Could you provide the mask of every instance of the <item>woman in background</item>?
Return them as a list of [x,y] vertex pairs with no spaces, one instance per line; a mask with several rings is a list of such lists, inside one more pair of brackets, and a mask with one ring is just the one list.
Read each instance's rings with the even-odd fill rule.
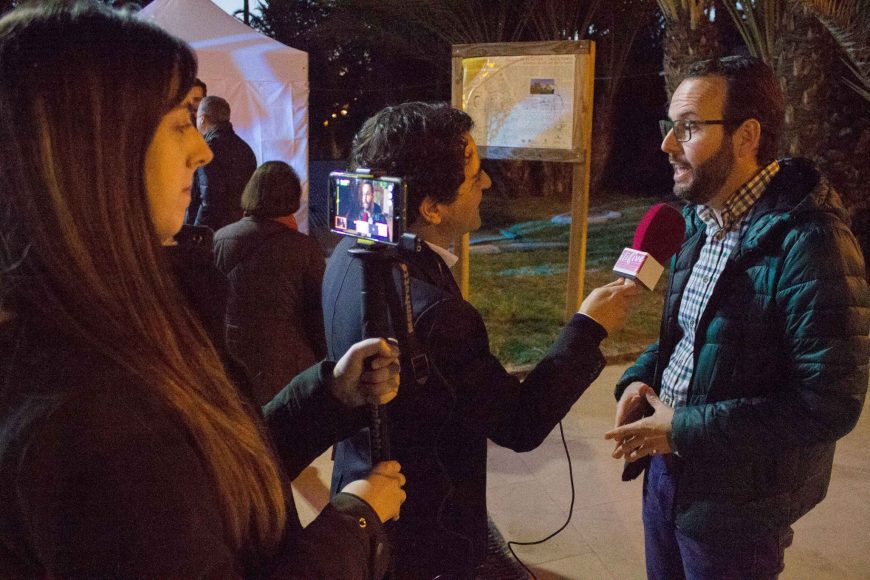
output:
[[273,398],[294,376],[326,355],[321,296],[321,287],[325,265],[323,252],[315,239],[299,232],[293,214],[300,208],[301,186],[297,173],[286,162],[268,161],[257,169],[246,186],[241,199],[244,218],[219,230],[214,237],[214,257],[216,266],[230,280],[226,314],[226,335],[228,349],[246,368],[258,402],[264,404]]
[[[195,57],[184,43],[141,21],[92,5],[51,3],[47,6],[17,9],[0,21],[0,577],[379,577],[385,565],[382,522],[396,517],[405,494],[396,462],[380,463],[367,479],[353,482],[303,531],[287,483],[358,417],[350,408],[396,396],[395,355],[382,340],[361,343],[338,363],[323,362],[304,373],[264,409],[265,416],[234,387],[203,327],[177,288],[162,248],[180,229],[194,170],[211,159],[211,152],[188,118],[187,106],[196,71]],[[372,356],[371,370],[363,372],[363,359]]]

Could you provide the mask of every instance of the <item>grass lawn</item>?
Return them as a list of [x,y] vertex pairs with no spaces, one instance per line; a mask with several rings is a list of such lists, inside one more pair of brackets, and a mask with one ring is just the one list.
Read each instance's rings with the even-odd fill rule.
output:
[[[505,365],[519,366],[537,362],[557,336],[563,321],[567,276],[569,226],[542,221],[569,210],[569,202],[539,197],[511,200],[485,196],[481,210],[484,228],[474,237],[497,237],[500,229],[505,229],[519,241],[566,243],[566,247],[485,253],[476,252],[473,242],[471,260],[470,301],[480,310],[489,330],[491,349]],[[617,211],[620,216],[600,224],[589,223],[584,297],[591,289],[616,279],[611,269],[623,248],[630,245],[638,221],[655,200],[640,198],[612,197],[605,201],[591,203],[590,216]],[[666,279],[664,275],[655,291],[645,293],[622,331],[604,341],[602,349],[610,362],[632,358],[657,338]],[[503,247],[502,241],[493,246]]]

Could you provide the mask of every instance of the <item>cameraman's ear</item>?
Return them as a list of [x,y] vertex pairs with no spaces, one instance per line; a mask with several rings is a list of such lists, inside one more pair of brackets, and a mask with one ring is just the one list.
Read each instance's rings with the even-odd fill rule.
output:
[[425,223],[435,225],[439,225],[442,219],[442,214],[440,204],[434,200],[430,196],[426,196],[420,204],[419,211],[420,216]]

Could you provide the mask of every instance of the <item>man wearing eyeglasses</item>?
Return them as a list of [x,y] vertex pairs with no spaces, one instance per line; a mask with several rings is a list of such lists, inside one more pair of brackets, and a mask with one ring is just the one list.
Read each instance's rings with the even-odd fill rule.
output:
[[773,71],[758,58],[732,57],[694,64],[671,98],[667,120],[661,121],[662,146],[674,169],[674,193],[686,202],[687,239],[673,261],[659,342],[649,347],[618,382],[615,428],[605,435],[616,442],[614,457],[626,459],[625,480],[645,469],[643,510],[648,578],[655,579],[696,578],[775,578],[784,568],[783,555],[792,538],[791,525],[826,496],[836,440],[854,428],[862,408],[868,382],[870,311],[863,259],[839,196],[807,159],[776,159],[784,117],[783,97]]

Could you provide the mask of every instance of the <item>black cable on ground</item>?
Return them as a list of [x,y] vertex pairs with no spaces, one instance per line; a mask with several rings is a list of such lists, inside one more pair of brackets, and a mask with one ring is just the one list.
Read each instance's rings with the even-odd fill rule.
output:
[[539,540],[523,542],[510,540],[507,543],[508,548],[513,556],[534,580],[538,580],[535,575],[522,561],[513,550],[512,545],[523,546],[539,545],[553,538],[565,529],[571,521],[575,499],[575,490],[572,464],[561,420],[559,426],[560,434],[568,465],[570,486],[571,486],[571,498],[568,516],[565,522],[561,527],[544,538]]

